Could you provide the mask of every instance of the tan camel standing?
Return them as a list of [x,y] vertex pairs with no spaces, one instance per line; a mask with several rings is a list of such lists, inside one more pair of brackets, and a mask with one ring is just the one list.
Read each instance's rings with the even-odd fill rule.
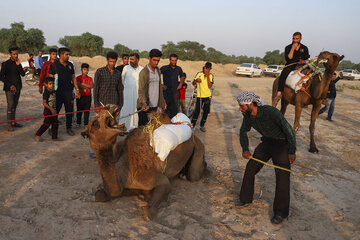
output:
[[[108,111],[104,110],[100,111],[96,117],[90,122],[85,132],[82,133],[83,137],[88,137],[100,168],[101,175],[103,180],[103,189],[98,190],[95,194],[95,200],[102,202],[108,201],[113,198],[122,196],[128,192],[139,193],[143,194],[148,201],[148,206],[144,211],[144,217],[147,219],[153,219],[156,215],[160,203],[166,199],[170,191],[170,179],[174,178],[182,171],[190,181],[197,181],[202,177],[206,164],[204,157],[205,151],[203,143],[195,136],[184,142],[171,151],[164,162],[161,161],[150,145],[150,135],[144,131],[144,126],[135,129],[122,141],[116,142],[118,134],[127,130],[116,125],[117,121],[110,115],[116,116],[119,112],[114,106],[110,106]],[[160,126],[159,122],[167,124],[171,123],[170,119],[166,114],[157,114],[156,121],[153,119],[154,129]]]
[[[287,86],[285,86],[281,101],[281,112],[284,114],[289,103],[295,106],[295,113],[294,130],[296,134],[300,126],[300,118],[302,109],[309,105],[313,105],[311,115],[311,120],[309,128],[310,134],[310,145],[309,152],[319,152],[316,146],[314,138],[315,126],[315,122],[318,116],[319,111],[321,107],[322,100],[326,97],[331,79],[339,63],[344,57],[337,54],[324,51],[319,54],[318,60],[322,60],[325,68],[325,70],[322,80],[319,75],[315,75],[307,82],[307,86],[304,86],[306,91],[300,91],[295,94],[295,91]],[[272,100],[272,104],[275,108],[278,102],[275,97],[277,93],[278,78],[273,83]]]

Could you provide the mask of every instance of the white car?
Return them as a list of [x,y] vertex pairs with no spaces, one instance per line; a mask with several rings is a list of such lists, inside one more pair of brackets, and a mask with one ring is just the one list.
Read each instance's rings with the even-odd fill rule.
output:
[[343,79],[352,80],[360,80],[360,72],[356,70],[350,69],[346,69],[344,70],[343,70],[340,74]]
[[236,69],[235,74],[240,75],[246,75],[250,77],[259,76],[259,77],[263,76],[264,73],[263,72],[256,64],[250,63],[243,63]]
[[[29,67],[29,64],[27,59],[26,61],[21,62],[21,64],[25,72]],[[42,57],[43,63],[44,63],[50,59],[50,54],[43,54]],[[36,55],[35,57],[34,55],[34,61],[35,59]]]
[[268,67],[263,70],[265,71],[263,71],[265,75],[273,76],[276,77],[280,75],[283,68],[283,66],[279,65],[269,65]]

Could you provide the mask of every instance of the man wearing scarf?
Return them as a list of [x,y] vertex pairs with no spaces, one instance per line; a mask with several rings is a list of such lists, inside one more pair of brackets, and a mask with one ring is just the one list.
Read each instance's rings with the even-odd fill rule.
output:
[[[274,165],[290,169],[290,165],[295,160],[296,142],[294,132],[291,126],[277,108],[267,105],[253,92],[242,92],[237,98],[239,109],[242,113],[244,117],[240,130],[240,142],[243,151],[242,156],[247,159],[250,159],[247,164],[244,175],[240,195],[240,201],[236,203],[236,206],[241,207],[251,203],[253,200],[255,176],[264,165],[251,159],[251,157],[267,162],[271,157]],[[275,169],[276,179],[276,186],[275,197],[273,207],[274,215],[270,221],[274,224],[278,224],[288,217],[289,212],[290,194],[290,173],[279,169]],[[249,149],[249,143],[247,134],[252,127],[262,135],[261,142],[255,149],[252,156]]]

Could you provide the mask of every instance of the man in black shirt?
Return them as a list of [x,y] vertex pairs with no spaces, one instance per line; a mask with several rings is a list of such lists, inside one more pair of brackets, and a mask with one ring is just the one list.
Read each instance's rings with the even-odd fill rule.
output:
[[[170,54],[170,64],[162,67],[161,66],[160,70],[163,75],[164,84],[166,88],[163,92],[163,95],[167,105],[166,113],[168,114],[170,118],[174,117],[179,111],[179,104],[180,106],[179,98],[179,94],[178,90],[182,88],[182,85],[184,81],[185,77],[181,67],[177,66],[178,55],[174,54]],[[179,81],[179,77],[180,79],[180,84]]]
[[129,64],[129,54],[123,54],[121,55],[122,59],[122,62],[123,64],[119,66],[118,65],[115,69],[119,70],[121,74],[125,66]]
[[[329,108],[328,115],[326,119],[326,120],[330,121],[334,121],[332,119],[332,116],[334,112],[335,104],[336,92],[336,88],[335,84],[340,80],[340,77],[336,77],[336,73],[334,72],[332,79],[329,86],[328,93],[326,97],[327,104],[329,104]],[[328,106],[326,105],[322,108],[321,108],[318,115],[319,115],[325,112],[328,108]]]
[[[285,53],[286,65],[287,65],[298,62],[307,60],[310,57],[309,52],[307,47],[301,43],[299,42],[302,40],[302,36],[300,32],[295,32],[292,39],[292,43],[285,47]],[[284,89],[286,79],[290,73],[292,71],[295,69],[297,64],[292,65],[284,68],[281,73],[279,79],[278,84],[278,88],[277,99],[279,99],[282,97],[282,93]]]
[[[0,79],[4,82],[3,90],[5,91],[7,100],[7,120],[15,120],[16,109],[19,99],[22,86],[21,76],[25,76],[25,73],[18,57],[18,48],[14,47],[9,49],[10,59],[2,63],[0,75]],[[15,122],[13,122],[8,124],[8,131],[14,131],[13,127],[21,127],[23,126]]]
[[[50,67],[49,72],[49,76],[55,78],[56,103],[56,109],[57,113],[59,113],[64,103],[66,113],[74,111],[74,101],[73,92],[74,86],[76,91],[76,98],[80,97],[79,89],[75,80],[74,66],[69,60],[69,49],[65,48],[59,48],[58,53],[59,57]],[[73,114],[66,114],[66,126],[67,132],[71,137],[75,134],[72,130],[72,120]]]

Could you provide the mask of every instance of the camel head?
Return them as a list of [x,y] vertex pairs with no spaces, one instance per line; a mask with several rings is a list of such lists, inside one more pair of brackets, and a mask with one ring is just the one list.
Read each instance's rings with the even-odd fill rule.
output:
[[118,134],[122,132],[126,132],[126,128],[124,123],[117,125],[118,121],[116,120],[116,116],[118,116],[120,112],[116,105],[107,105],[106,108],[108,109],[102,109],[97,115],[89,124],[85,131],[80,134],[85,138],[90,138],[90,143],[93,149],[107,149],[111,147],[116,141]]
[[334,72],[339,64],[339,63],[344,57],[344,55],[340,55],[336,53],[331,53],[327,51],[324,51],[320,53],[318,57],[318,62],[323,64],[325,68],[326,69],[332,71],[330,72]]

